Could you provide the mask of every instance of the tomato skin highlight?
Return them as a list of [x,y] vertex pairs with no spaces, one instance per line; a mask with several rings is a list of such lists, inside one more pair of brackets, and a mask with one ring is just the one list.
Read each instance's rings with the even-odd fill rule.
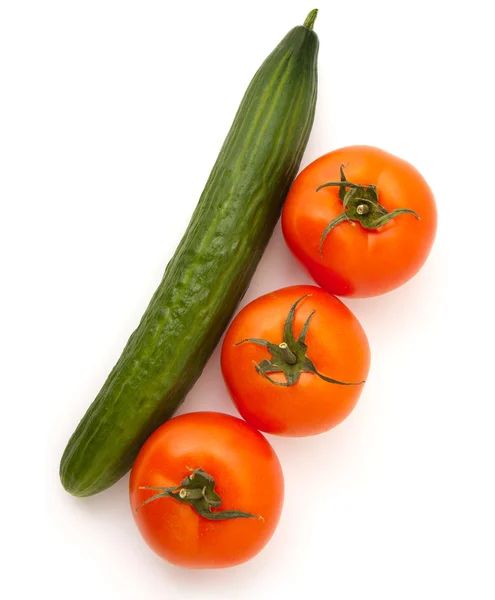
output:
[[[154,552],[174,565],[196,569],[229,567],[245,562],[259,553],[273,535],[282,511],[284,492],[283,473],[278,459],[272,447],[262,435],[240,419],[229,415],[212,412],[195,412],[175,417],[156,430],[144,444],[132,468],[129,485],[130,503],[134,519],[143,538]],[[138,489],[142,486],[170,487],[179,485],[190,469],[202,468],[216,479],[215,490],[222,499],[220,510],[242,510],[263,517],[250,519],[240,518],[212,522],[197,514],[191,506],[183,504],[172,498],[160,498],[138,508],[146,500],[153,495],[154,491]]]
[[[294,181],[284,205],[282,216],[282,230],[288,247],[321,287],[338,296],[369,297],[384,294],[404,284],[418,272],[429,256],[437,231],[437,209],[432,191],[420,173],[408,162],[380,149],[369,146],[350,146],[323,155],[305,168]],[[340,165],[344,166],[347,181],[363,185],[376,184],[380,203],[390,212],[398,207],[414,210],[420,217],[420,221],[411,215],[400,215],[378,229],[367,230],[358,223],[342,222],[329,233],[324,242],[322,257],[319,246],[323,231],[343,210],[338,187],[329,187],[316,191],[319,186],[327,182],[340,180]]]
[[[370,366],[370,350],[365,332],[352,312],[338,299],[316,286],[302,285],[287,287],[257,298],[238,313],[228,330],[224,339],[221,356],[222,373],[232,399],[243,418],[254,427],[267,433],[289,436],[307,436],[325,432],[342,422],[353,410],[362,392],[364,384],[348,386],[338,385],[324,381],[312,373],[302,373],[298,381],[289,387],[281,387],[273,384],[256,371],[255,365],[271,357],[267,348],[249,342],[235,345],[247,338],[264,338],[278,345],[282,340],[284,322],[293,303],[303,296],[310,295],[300,303],[296,311],[293,330],[296,337],[300,334],[305,321],[312,311],[316,311],[309,326],[305,342],[308,348],[307,355],[323,375],[347,382],[357,382],[366,380]],[[285,377],[281,372],[270,375],[282,383]]]

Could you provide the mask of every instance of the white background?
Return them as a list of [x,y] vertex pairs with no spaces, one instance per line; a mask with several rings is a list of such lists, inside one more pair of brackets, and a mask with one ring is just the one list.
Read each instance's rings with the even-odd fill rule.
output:
[[[291,27],[302,22],[313,5],[303,2],[190,2],[88,0],[84,2],[3,0],[0,4],[1,398],[2,546],[4,550],[0,596],[11,599],[37,597],[84,599],[262,599],[301,596],[315,598],[440,598],[493,599],[495,595],[495,497],[493,487],[495,448],[493,225],[495,214],[494,37],[488,0],[413,0],[351,0],[321,3],[315,29],[320,38],[319,93],[316,121],[302,166],[332,149],[355,143],[374,144],[409,160],[423,173],[437,196],[440,226],[433,252],[420,274],[400,289],[377,299],[346,301],[364,326],[372,349],[372,370],[358,407],[344,423],[325,435],[303,439],[269,438],[284,465],[287,498],[279,528],[267,548],[250,563],[226,571],[190,572],[171,567],[153,555],[138,536],[127,503],[127,477],[102,495],[78,500],[65,493],[58,480],[59,460],[68,438],[100,387],[138,321],[184,231],[247,84],[260,63]],[[278,227],[243,303],[275,288],[310,281],[288,252]],[[236,414],[221,380],[217,350],[180,412],[206,408]]]

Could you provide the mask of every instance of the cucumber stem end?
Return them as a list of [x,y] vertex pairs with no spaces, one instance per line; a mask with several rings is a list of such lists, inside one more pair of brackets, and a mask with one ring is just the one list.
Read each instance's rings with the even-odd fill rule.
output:
[[316,19],[318,13],[318,9],[313,9],[308,15],[305,20],[303,25],[311,30],[313,30],[314,23]]

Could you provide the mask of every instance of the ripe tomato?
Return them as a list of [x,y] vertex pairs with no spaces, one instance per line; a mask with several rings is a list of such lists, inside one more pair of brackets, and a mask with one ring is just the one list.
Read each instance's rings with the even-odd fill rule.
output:
[[147,544],[159,555],[173,564],[190,568],[215,568],[232,566],[246,561],[256,555],[270,539],[278,523],[283,503],[284,487],[282,470],[274,450],[260,433],[238,418],[214,412],[195,412],[171,419],[155,431],[143,446],[132,468],[130,479],[130,502],[136,523]]
[[273,434],[300,436],[311,435],[326,431],[339,423],[350,414],[360,395],[369,370],[370,354],[366,335],[358,321],[348,308],[338,299],[316,286],[291,286],[259,297],[241,310],[227,331],[222,348],[221,361],[223,375],[234,403],[245,420],[258,429]]
[[416,274],[428,257],[436,234],[437,220],[436,204],[431,190],[419,172],[407,162],[380,149],[368,146],[350,146],[327,154],[314,161],[298,175],[287,197],[282,214],[282,226],[285,239],[292,252],[305,266],[316,282],[331,293],[342,296],[366,297],[380,295],[400,286]]

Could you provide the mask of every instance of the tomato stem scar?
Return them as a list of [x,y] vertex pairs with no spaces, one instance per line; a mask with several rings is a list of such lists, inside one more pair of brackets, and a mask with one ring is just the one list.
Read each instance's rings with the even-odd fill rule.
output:
[[215,490],[215,480],[211,475],[200,468],[196,469],[188,469],[192,472],[184,478],[180,486],[170,487],[140,486],[139,489],[154,490],[158,492],[140,504],[136,509],[137,511],[147,504],[161,498],[172,498],[177,501],[191,506],[197,514],[206,519],[211,520],[224,520],[238,518],[258,519],[263,520],[261,516],[254,514],[236,510],[214,511],[211,509],[220,507],[222,500]]
[[[305,322],[297,339],[294,337],[293,326],[297,306],[310,295],[305,295],[298,299],[291,307],[285,322],[283,330],[283,341],[277,345],[267,340],[259,338],[248,338],[236,343],[235,346],[248,342],[266,347],[273,357],[254,364],[256,371],[275,385],[285,387],[293,385],[299,380],[301,373],[311,373],[329,383],[346,386],[363,384],[364,381],[354,383],[340,381],[326,376],[319,372],[311,360],[307,355],[308,347],[305,342],[311,320],[315,314],[315,309],[310,313]],[[270,377],[270,373],[280,373],[285,374],[286,382],[277,381]]]
[[340,169],[340,181],[327,182],[317,187],[316,192],[326,187],[339,187],[338,195],[343,205],[344,211],[330,222],[322,233],[319,246],[320,256],[323,256],[323,244],[330,231],[343,221],[347,221],[353,225],[357,222],[366,229],[377,229],[401,214],[411,214],[420,220],[420,216],[413,210],[406,208],[398,208],[390,212],[383,206],[379,202],[377,189],[375,185],[363,185],[350,182],[346,179],[344,169],[347,165],[341,164]]
[[294,365],[297,361],[297,357],[290,349],[286,342],[283,342],[279,344],[279,349],[280,347],[281,354],[285,361],[290,365]]

